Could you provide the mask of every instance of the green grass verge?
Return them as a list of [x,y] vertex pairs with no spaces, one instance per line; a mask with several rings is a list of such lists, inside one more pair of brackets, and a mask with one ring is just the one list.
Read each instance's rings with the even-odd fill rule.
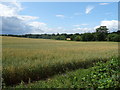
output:
[[51,78],[49,78],[45,81],[40,81],[28,84],[24,85],[26,84],[24,82],[20,82],[22,83],[14,88],[70,88],[79,87],[80,88],[85,86],[79,84],[82,82],[82,77],[83,77],[88,74],[90,73],[91,69],[91,68],[87,69],[81,69],[74,71],[68,72],[61,75],[57,75]]

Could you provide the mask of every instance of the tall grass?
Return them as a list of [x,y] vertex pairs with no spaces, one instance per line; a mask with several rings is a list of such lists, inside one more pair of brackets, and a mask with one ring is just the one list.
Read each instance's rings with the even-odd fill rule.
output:
[[46,78],[55,74],[62,72],[64,72],[69,69],[84,68],[86,68],[93,64],[93,62],[95,62],[102,59],[103,61],[104,59],[106,60],[110,58],[112,56],[117,56],[118,53],[117,48],[118,50],[117,42],[75,42],[51,40],[41,39],[31,39],[25,38],[7,37],[3,37],[2,41],[3,49],[2,51],[3,55],[2,59],[3,67],[3,77],[4,81],[7,85],[11,85],[16,84],[22,81],[28,81],[29,79],[33,80],[37,80],[41,79]]
[[26,84],[23,82],[21,82],[21,84],[14,87],[15,88],[119,88],[120,86],[120,67],[118,62],[120,59],[115,57],[112,57],[110,60],[105,63],[101,61],[96,63],[94,66],[87,69],[80,69],[69,72],[67,72],[61,75],[57,75],[53,77],[46,80],[37,81],[33,83],[30,83]]

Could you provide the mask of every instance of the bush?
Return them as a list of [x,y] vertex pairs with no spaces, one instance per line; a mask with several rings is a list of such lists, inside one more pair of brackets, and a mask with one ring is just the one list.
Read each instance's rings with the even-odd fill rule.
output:
[[120,72],[120,68],[118,64],[119,64],[118,61],[120,59],[116,58],[112,58],[111,60],[106,63],[101,62],[103,61],[97,63],[95,67],[93,67],[93,69],[90,74],[86,75],[88,76],[83,77],[83,82],[86,86],[87,87],[102,88],[108,88],[113,87],[115,88],[120,87],[120,74],[119,76]]

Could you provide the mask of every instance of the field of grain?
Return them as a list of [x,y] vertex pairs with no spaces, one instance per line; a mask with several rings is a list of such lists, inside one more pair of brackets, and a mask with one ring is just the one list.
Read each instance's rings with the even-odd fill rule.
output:
[[2,55],[3,75],[3,79],[5,84],[7,85],[14,84],[18,83],[22,81],[35,80],[39,80],[56,74],[70,69],[82,68],[86,68],[94,62],[98,60],[106,59],[106,60],[112,56],[117,56],[118,54],[118,43],[116,42],[84,42],[64,41],[51,40],[43,39],[34,39],[26,38],[8,37],[2,37]]

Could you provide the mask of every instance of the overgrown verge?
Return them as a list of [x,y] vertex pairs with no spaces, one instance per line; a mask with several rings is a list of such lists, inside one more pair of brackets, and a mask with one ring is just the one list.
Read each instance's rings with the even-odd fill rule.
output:
[[97,62],[94,67],[86,69],[79,69],[75,71],[65,73],[61,75],[56,75],[55,77],[47,79],[46,81],[38,81],[34,83],[25,84],[24,82],[21,82],[21,84],[17,86],[13,87],[16,88],[119,88],[120,86],[120,69],[118,60],[120,60],[119,58],[112,58],[112,59],[108,61],[105,63],[101,61]]
[[95,68],[94,66],[91,73],[84,77],[83,78],[83,84],[87,85],[84,87],[90,88],[88,87],[101,88],[109,88],[113,87],[116,88],[120,87],[120,66],[119,62],[120,58],[112,58],[111,60],[105,63],[104,63],[101,61],[97,63],[96,64]]
[[[101,59],[96,59],[94,60],[89,60],[77,62],[73,61],[74,62],[65,63],[65,64],[63,63],[51,64],[47,66],[35,65],[34,67],[30,68],[29,67],[25,68],[19,68],[21,67],[17,68],[12,67],[10,68],[3,68],[3,73],[2,75],[3,79],[3,83],[7,86],[12,85],[12,86],[21,82],[21,81],[26,82],[32,81],[36,81],[48,78],[54,75],[66,72],[67,71],[74,70],[80,68],[87,68],[94,65],[92,64],[95,63],[101,60],[103,59]],[[104,59],[103,60],[103,61],[107,61],[107,59]]]

